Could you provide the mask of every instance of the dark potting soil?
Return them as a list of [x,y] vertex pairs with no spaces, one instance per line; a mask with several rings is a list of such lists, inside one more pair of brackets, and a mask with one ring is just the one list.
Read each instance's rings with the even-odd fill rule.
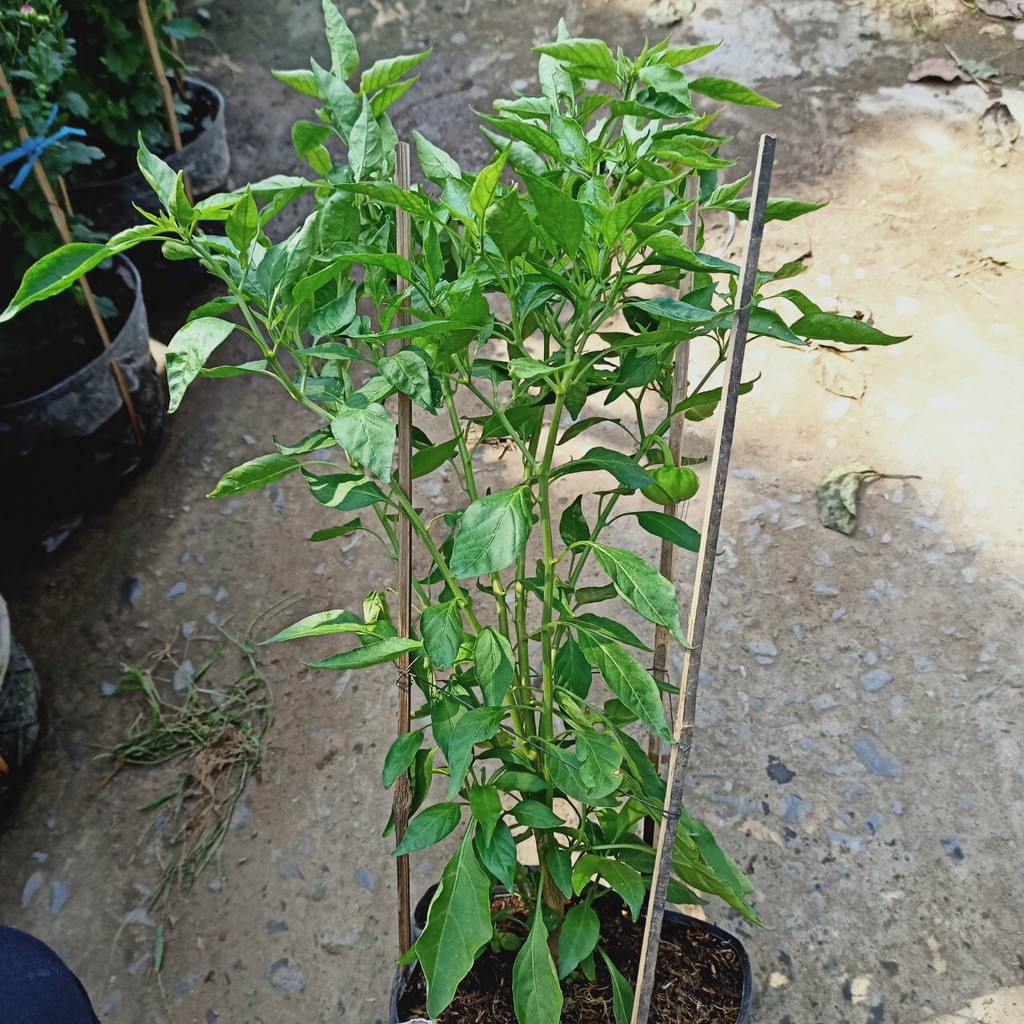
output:
[[[5,405],[40,394],[85,366],[103,352],[103,343],[78,287],[60,295],[29,307],[0,327],[0,405]],[[103,313],[109,337],[113,340],[120,331],[134,303],[136,293],[115,272],[97,269],[87,277]]]
[[[715,935],[665,919],[659,952],[656,984],[649,1018],[652,1024],[735,1024],[739,1016],[743,979],[742,968],[736,951]],[[439,1024],[516,1024],[512,996],[512,974],[516,952],[487,950],[459,987],[452,1005],[438,1017]],[[593,904],[601,919],[602,946],[620,972],[633,984],[636,976],[643,936],[644,916],[634,923],[616,897],[606,897]],[[600,957],[596,956],[596,980],[592,982],[581,976],[564,982],[562,1020],[580,1024],[614,1024],[612,983]],[[428,1017],[423,974],[416,970],[398,1004],[400,1021]],[[525,927],[509,922],[507,926],[525,936]]]

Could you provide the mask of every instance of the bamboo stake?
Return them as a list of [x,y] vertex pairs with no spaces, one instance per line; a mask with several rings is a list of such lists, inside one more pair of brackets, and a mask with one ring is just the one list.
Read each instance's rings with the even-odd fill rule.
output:
[[631,1024],[647,1024],[654,984],[667,891],[681,810],[685,775],[692,746],[700,659],[718,542],[744,354],[766,210],[775,146],[775,136],[762,134],[756,164],[747,243],[732,328],[720,416],[711,469],[713,488],[706,504],[695,586],[689,614],[688,636],[692,646],[685,651],[683,671],[683,697],[677,712],[669,769],[669,778],[658,842]]
[[[36,159],[33,164],[33,172],[39,188],[47,204],[61,240],[65,244],[71,244],[72,238],[64,208],[57,198],[40,160]],[[130,420],[137,444],[141,447],[144,442],[141,425],[120,366],[116,360],[111,360],[111,369]],[[78,282],[104,349],[110,347],[110,337],[96,302],[95,297],[86,277],[82,276]],[[20,109],[4,71],[0,67],[0,89],[5,95],[6,105],[13,120],[19,124],[18,131],[19,140],[24,144],[30,137],[27,128],[22,121]],[[67,194],[63,181],[59,178],[65,198]]]
[[[407,639],[411,634],[412,588],[412,529],[408,518],[401,517],[398,524],[399,564],[398,597],[399,636]],[[400,392],[397,397],[398,405],[398,487],[410,502],[412,497],[412,418],[411,399]],[[408,854],[396,860],[397,874],[400,954],[404,955],[411,945],[411,898]],[[400,737],[411,729],[410,685],[411,654],[405,653],[399,659],[397,731]],[[404,773],[395,783],[394,812],[396,845],[401,842],[408,826],[411,804],[411,787],[408,773]],[[409,213],[399,207],[396,211],[396,252],[408,261],[411,256],[411,234]],[[410,151],[407,143],[399,143],[396,148],[396,185],[404,191],[410,188]],[[408,310],[408,299],[403,299],[394,319],[395,326],[409,326],[411,319]],[[399,275],[397,282],[397,291],[402,292],[410,284]],[[399,350],[409,344],[406,338],[398,343]]]
[[[675,355],[672,390],[668,407],[670,414],[686,396],[690,345],[689,339],[678,345]],[[652,673],[659,683],[668,683],[667,663],[671,637],[667,627],[659,623],[656,627]],[[659,568],[662,576],[674,584],[676,575],[676,546],[666,539],[661,543]],[[676,415],[670,420],[669,447],[674,464],[678,465],[681,456],[684,416]],[[656,771],[660,774],[662,766],[662,739],[651,730],[648,742],[648,755]],[[696,249],[697,217],[695,206],[685,233],[685,243],[692,250]],[[694,200],[699,187],[699,179],[695,173],[686,178],[684,200]],[[643,839],[649,845],[653,845],[655,833],[654,818],[646,817],[643,826]],[[694,275],[692,271],[684,275],[680,289],[680,296],[693,288]],[[662,510],[666,515],[677,516],[678,504],[667,504]]]
[[[161,56],[147,0],[138,0],[139,21],[143,31],[154,72],[162,97],[168,128],[171,135],[174,152],[180,152],[183,146],[171,88]],[[183,171],[183,182],[188,203],[192,204],[194,200],[188,171]]]

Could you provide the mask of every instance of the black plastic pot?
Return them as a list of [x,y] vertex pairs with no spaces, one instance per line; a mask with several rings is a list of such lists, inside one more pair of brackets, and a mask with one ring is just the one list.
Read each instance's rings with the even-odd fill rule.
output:
[[[230,166],[230,158],[225,123],[225,103],[222,95],[213,85],[188,76],[185,81],[190,91],[201,96],[203,105],[210,109],[209,123],[179,151],[162,157],[174,171],[183,170],[188,173],[195,201],[225,190]],[[86,217],[103,238],[143,221],[135,206],[154,213],[159,212],[159,204],[151,187],[138,170],[110,181],[79,185],[72,182],[70,196],[75,213]],[[133,259],[153,297],[179,296],[200,286],[206,281],[206,274],[195,261],[169,261],[164,259],[157,244],[145,244],[133,250]]]
[[43,719],[39,680],[25,652],[11,635],[6,605],[0,596],[0,762],[0,821],[9,812],[28,775],[43,729]]
[[[148,325],[138,272],[126,258],[117,256],[113,272],[131,287],[134,300],[110,346],[103,350],[96,338],[97,354],[91,361],[43,392],[0,406],[0,474],[4,496],[0,504],[0,528],[20,536],[50,525],[58,516],[79,509],[132,473],[145,461],[159,439],[166,406],[165,389],[150,353]],[[111,366],[116,360],[141,426],[142,443],[140,447]]]
[[[752,1018],[752,975],[749,959],[744,947],[737,937],[712,924],[666,908],[664,916],[663,934],[670,935],[675,931],[697,930],[713,936],[734,951],[740,964],[742,975],[742,994],[735,1024],[749,1024]],[[398,1012],[398,1003],[413,972],[420,970],[418,963],[408,968],[401,969],[396,973],[391,994],[389,1024],[403,1024]],[[437,887],[436,883],[427,890],[416,905],[413,915],[413,932],[415,938],[425,925],[430,904]]]

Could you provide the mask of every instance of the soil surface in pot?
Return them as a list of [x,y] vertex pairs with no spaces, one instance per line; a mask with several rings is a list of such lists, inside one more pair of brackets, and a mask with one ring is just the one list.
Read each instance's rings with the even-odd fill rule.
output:
[[[738,1019],[743,980],[741,963],[734,949],[713,934],[666,920],[659,952],[658,977],[650,1014],[651,1024],[734,1024]],[[476,965],[460,986],[450,1007],[436,1019],[442,1024],[516,1024],[512,995],[512,977],[516,951],[488,950],[477,960]],[[644,916],[634,923],[619,900],[606,897],[593,904],[600,917],[603,947],[616,967],[631,984],[635,981],[643,938]],[[563,983],[563,1019],[578,1024],[609,1024],[614,1020],[612,983],[599,955],[594,982],[581,975]],[[400,1021],[428,1017],[423,973],[416,971],[398,1003]],[[524,935],[521,924],[508,920],[507,929]]]
[[[75,289],[30,307],[0,328],[0,406],[23,400],[40,394],[77,371],[101,354],[103,345],[80,290]],[[112,340],[117,336],[133,306],[135,291],[111,270],[95,270],[88,277]]]

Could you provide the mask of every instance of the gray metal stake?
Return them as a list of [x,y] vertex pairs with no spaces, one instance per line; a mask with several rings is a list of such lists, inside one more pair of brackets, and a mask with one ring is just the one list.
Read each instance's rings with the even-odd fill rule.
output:
[[692,745],[699,666],[718,542],[744,354],[770,184],[775,145],[775,136],[761,135],[749,219],[749,231],[731,335],[721,411],[711,469],[712,489],[706,504],[694,592],[688,622],[688,638],[692,646],[685,653],[683,671],[683,699],[679,704],[670,759],[668,784],[659,835],[631,1024],[647,1024],[655,980],[658,951],[677,831],[681,814],[684,779]]

